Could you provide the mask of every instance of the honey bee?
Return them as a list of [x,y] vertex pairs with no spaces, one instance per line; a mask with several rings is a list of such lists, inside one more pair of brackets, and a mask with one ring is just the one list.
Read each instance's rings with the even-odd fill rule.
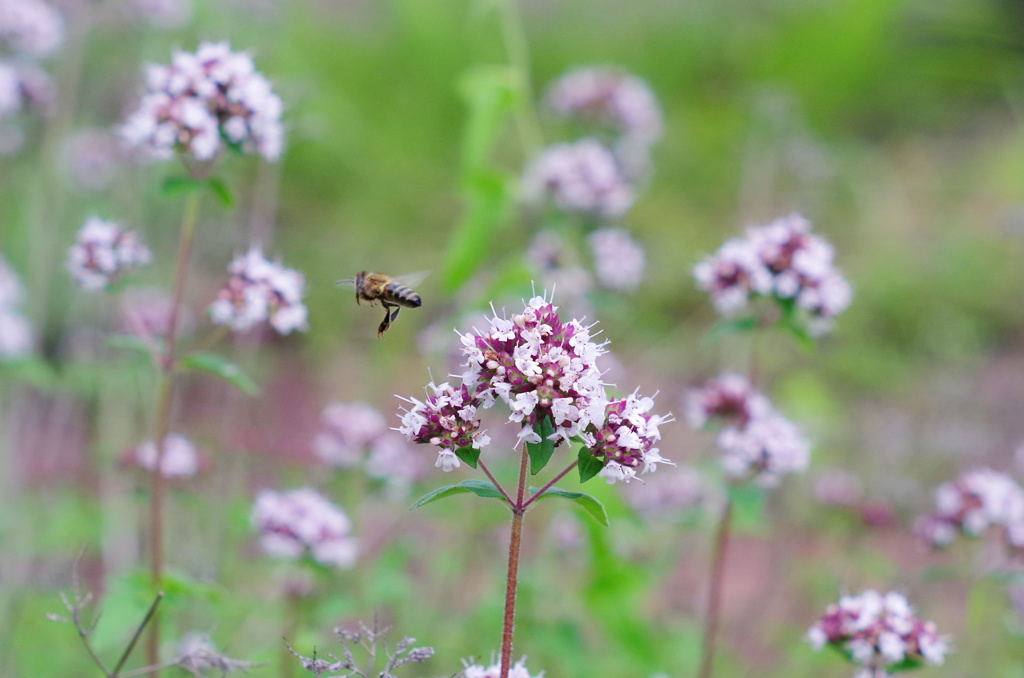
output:
[[361,271],[352,279],[337,281],[337,284],[353,283],[355,287],[355,297],[358,305],[364,300],[373,305],[378,300],[385,309],[385,316],[378,328],[378,338],[383,335],[397,317],[402,307],[413,308],[420,307],[422,303],[420,295],[404,283],[415,284],[414,281],[423,279],[423,274],[410,276],[390,277],[381,273]]

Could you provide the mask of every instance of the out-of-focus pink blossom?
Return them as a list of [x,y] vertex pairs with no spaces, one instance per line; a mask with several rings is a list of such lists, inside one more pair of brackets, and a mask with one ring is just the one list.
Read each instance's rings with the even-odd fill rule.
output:
[[588,238],[593,258],[597,278],[603,286],[619,291],[630,292],[636,290],[643,280],[645,268],[645,254],[643,249],[629,234],[626,230],[619,228],[603,228],[591,233]]
[[2,256],[0,256],[0,362],[22,358],[30,354],[33,349],[33,334],[31,326],[20,309],[24,295],[24,289],[18,276]]
[[60,47],[64,38],[64,23],[61,14],[49,4],[40,0],[3,0],[0,4],[0,48],[4,48],[26,57],[38,58],[50,55]]
[[134,232],[122,230],[117,223],[90,217],[78,233],[76,243],[68,250],[67,267],[80,289],[91,291],[102,290],[117,282],[124,273],[141,267],[151,262],[152,254]]
[[167,478],[178,479],[189,478],[195,476],[199,469],[199,458],[195,446],[185,437],[176,433],[171,433],[165,438],[162,453],[153,441],[147,441],[138,446],[134,451],[135,460],[141,468],[152,473],[157,467],[157,459],[160,459],[159,469],[162,475]]
[[252,521],[261,536],[261,543],[265,550],[273,555],[295,559],[308,555],[323,565],[349,569],[355,562],[358,551],[357,541],[351,535],[351,522],[343,510],[327,500],[312,488],[301,488],[287,492],[264,491],[259,494],[252,510]]
[[955,481],[942,483],[935,491],[935,512],[919,519],[916,525],[916,532],[933,545],[938,547],[950,545],[960,533],[976,538],[994,526],[1001,529],[1007,545],[1012,548],[1024,550],[1024,489],[1008,475],[986,468],[966,472]]
[[526,169],[522,181],[523,195],[534,202],[548,197],[561,209],[568,212],[607,218],[616,218],[625,213],[633,203],[634,197],[633,189],[623,175],[613,154],[596,140],[587,138],[571,144],[561,144],[548,148]]
[[268,322],[280,334],[287,335],[296,330],[303,331],[307,330],[307,308],[302,302],[305,282],[302,274],[267,260],[258,248],[253,247],[244,255],[237,257],[229,266],[230,279],[221,289],[209,309],[211,320],[216,324],[225,325],[237,331],[245,331],[263,322]]

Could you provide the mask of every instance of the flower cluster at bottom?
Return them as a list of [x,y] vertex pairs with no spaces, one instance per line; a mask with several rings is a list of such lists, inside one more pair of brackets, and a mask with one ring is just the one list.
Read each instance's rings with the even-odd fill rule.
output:
[[948,650],[948,642],[937,633],[934,623],[922,621],[915,617],[906,597],[897,592],[880,593],[874,590],[868,590],[857,596],[843,596],[838,603],[829,605],[825,613],[807,632],[807,640],[816,650],[831,645],[848,657],[850,661],[863,667],[856,678],[882,678],[889,675],[895,669],[923,665],[941,665]]

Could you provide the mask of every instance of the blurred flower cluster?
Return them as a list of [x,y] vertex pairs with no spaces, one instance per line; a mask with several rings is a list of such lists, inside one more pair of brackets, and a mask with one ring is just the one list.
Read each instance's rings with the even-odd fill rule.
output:
[[164,478],[179,479],[194,477],[199,470],[199,459],[195,446],[185,437],[176,433],[171,433],[164,439],[163,450],[158,450],[157,446],[152,440],[144,442],[134,449],[135,462],[144,470],[152,472],[157,468],[159,458],[159,469]]
[[808,330],[817,336],[828,331],[837,315],[849,305],[852,293],[849,284],[833,265],[833,248],[827,241],[810,232],[810,222],[797,214],[775,220],[769,225],[749,228],[745,237],[729,240],[713,255],[700,262],[693,271],[701,290],[708,292],[717,311],[724,316],[734,316],[745,310],[751,300],[758,298],[771,299],[805,315],[808,320]]
[[650,413],[654,400],[633,395],[609,401],[596,359],[605,352],[604,345],[593,342],[590,330],[575,319],[562,323],[555,306],[539,295],[529,301],[523,313],[507,318],[495,315],[485,330],[460,335],[467,368],[458,387],[430,384],[434,393],[424,401],[405,399],[413,405],[403,415],[400,431],[410,440],[440,447],[437,465],[449,470],[460,466],[455,453],[462,447],[484,448],[490,439],[479,431],[478,408],[488,408],[499,400],[510,408],[509,421],[521,427],[517,438],[528,443],[541,443],[539,431],[546,421],[550,426],[549,439],[558,443],[576,440],[584,442],[591,454],[605,463],[601,474],[611,482],[618,479],[630,480],[640,468],[643,472],[652,471],[657,463],[666,463],[653,445],[660,438],[659,425],[669,419]]
[[883,595],[873,590],[868,590],[857,596],[843,596],[837,604],[829,605],[825,613],[807,632],[807,638],[814,649],[821,649],[827,645],[834,647],[863,669],[856,674],[857,678],[884,678],[894,671],[924,665],[941,665],[948,650],[947,641],[938,634],[933,622],[924,622],[915,617],[906,597],[894,591]]
[[68,250],[67,267],[80,289],[91,291],[102,290],[117,282],[123,273],[150,263],[153,255],[134,232],[122,230],[117,223],[91,217],[85,223],[78,233],[76,243]]
[[954,481],[942,483],[935,491],[935,512],[919,519],[916,525],[917,532],[935,547],[949,546],[960,532],[971,537],[978,537],[992,527],[1000,528],[1006,543],[1011,549],[1024,550],[1024,489],[1008,475],[986,468],[966,472]]
[[47,114],[54,98],[54,87],[48,75],[39,68],[38,61],[53,54],[62,44],[64,37],[64,22],[59,12],[52,6],[40,0],[1,0],[0,5],[0,154],[12,153],[20,148],[22,139],[20,129],[12,121],[16,114],[25,111]]
[[251,57],[246,53],[232,53],[228,43],[201,43],[196,53],[175,52],[170,66],[149,65],[146,74],[147,92],[140,101],[139,108],[129,116],[120,131],[126,142],[156,160],[168,160],[178,153],[201,162],[212,160],[226,147],[245,152],[254,152],[273,162],[281,155],[283,144],[283,129],[280,121],[283,105],[264,76],[256,71]]
[[15,359],[27,356],[33,349],[33,333],[30,325],[20,309],[24,295],[23,287],[19,278],[4,258],[0,255],[0,361]]
[[776,411],[765,396],[752,387],[746,378],[731,373],[711,380],[688,394],[686,408],[687,420],[694,429],[717,427],[716,445],[721,453],[720,462],[727,477],[734,481],[753,481],[762,486],[775,486],[784,475],[805,470],[809,463],[810,449],[808,443],[795,425]]
[[351,534],[351,523],[344,511],[327,500],[314,490],[308,487],[285,492],[266,490],[259,494],[252,510],[252,521],[261,536],[261,543],[265,550],[274,555],[295,559],[307,555],[324,566],[347,568],[354,564],[358,551],[356,539]]
[[314,451],[322,461],[340,468],[352,468],[362,466],[367,474],[396,486],[407,486],[422,474],[422,462],[420,456],[411,452],[404,438],[387,427],[384,417],[377,409],[364,402],[334,402],[326,405],[321,417],[321,426],[313,441]]
[[253,247],[244,255],[239,256],[231,262],[228,268],[231,277],[219,291],[209,310],[212,321],[238,331],[248,330],[263,322],[268,322],[280,334],[287,335],[296,330],[304,331],[308,328],[306,307],[302,302],[305,282],[302,274],[267,260],[258,248]]
[[[587,134],[574,142],[554,144],[541,152],[525,169],[522,179],[522,195],[530,205],[549,201],[561,213],[579,216],[587,232],[586,242],[577,246],[588,250],[597,284],[618,292],[633,292],[643,280],[646,261],[643,249],[627,230],[605,223],[623,217],[635,201],[641,179],[649,173],[649,149],[661,134],[662,117],[654,96],[642,80],[611,67],[585,67],[570,71],[551,85],[546,96],[547,107],[561,117],[577,123]],[[571,300],[588,292],[595,283],[576,250],[577,244],[564,237],[559,228],[541,229],[527,255],[528,264],[548,288],[556,287]]]

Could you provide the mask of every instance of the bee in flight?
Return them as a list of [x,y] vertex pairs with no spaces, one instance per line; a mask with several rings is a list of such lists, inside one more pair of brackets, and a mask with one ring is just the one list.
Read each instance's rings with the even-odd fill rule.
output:
[[378,329],[378,337],[382,336],[397,317],[401,307],[414,308],[420,307],[422,303],[421,296],[403,282],[415,283],[415,281],[422,280],[423,275],[392,277],[376,272],[361,271],[352,279],[337,281],[337,284],[353,283],[355,287],[355,297],[358,305],[364,300],[373,305],[378,300],[385,309],[385,316]]

